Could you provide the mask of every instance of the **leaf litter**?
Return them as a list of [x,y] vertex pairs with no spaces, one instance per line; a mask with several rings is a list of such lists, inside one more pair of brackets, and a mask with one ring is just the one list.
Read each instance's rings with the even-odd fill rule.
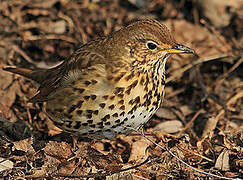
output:
[[[51,0],[37,1],[5,1],[1,1],[0,12],[1,41],[0,46],[0,138],[0,176],[15,179],[21,178],[36,179],[50,178],[55,179],[95,178],[112,179],[195,179],[206,178],[206,174],[195,172],[193,168],[222,177],[233,178],[243,178],[243,136],[243,80],[242,52],[243,42],[242,14],[243,4],[242,0],[229,2],[218,0],[208,1],[208,5],[203,1],[154,1],[142,0],[88,1]],[[74,51],[75,47],[90,40],[110,33],[135,20],[146,18],[155,18],[166,24],[172,32],[179,43],[186,45],[196,50],[198,57],[194,57],[190,55],[175,55],[167,62],[167,79],[165,100],[161,108],[144,127],[145,135],[159,145],[147,140],[137,132],[129,136],[119,136],[116,141],[102,140],[96,140],[90,141],[79,139],[78,148],[74,151],[71,137],[54,126],[44,112],[45,104],[32,104],[27,102],[36,92],[35,84],[25,78],[2,71],[2,67],[7,65],[32,68],[49,68],[59,63]],[[167,149],[192,167],[188,167],[169,153]],[[216,8],[217,12],[211,13]]]

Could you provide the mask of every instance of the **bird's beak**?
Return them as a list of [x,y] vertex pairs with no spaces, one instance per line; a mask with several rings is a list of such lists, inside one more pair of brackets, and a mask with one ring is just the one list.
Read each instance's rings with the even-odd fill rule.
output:
[[176,44],[175,46],[171,48],[166,50],[167,52],[172,54],[185,53],[190,53],[195,54],[195,51],[190,48],[180,44]]

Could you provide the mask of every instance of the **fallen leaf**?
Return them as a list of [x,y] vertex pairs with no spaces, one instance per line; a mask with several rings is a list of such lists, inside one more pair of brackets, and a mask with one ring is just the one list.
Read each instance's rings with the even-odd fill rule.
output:
[[229,153],[227,150],[222,152],[221,153],[218,157],[216,161],[215,168],[216,168],[223,171],[228,171],[230,169],[229,162]]
[[5,158],[0,157],[0,172],[1,172],[8,169],[12,169],[14,164],[12,161],[4,159]]
[[153,128],[153,132],[154,131],[158,132],[159,131],[163,133],[176,133],[180,131],[182,129],[183,125],[181,122],[182,121],[174,120],[169,120],[171,121],[167,121],[160,123]]

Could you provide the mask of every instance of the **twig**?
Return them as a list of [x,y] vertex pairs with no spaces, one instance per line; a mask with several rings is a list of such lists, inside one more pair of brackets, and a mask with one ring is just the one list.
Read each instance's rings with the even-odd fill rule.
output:
[[199,115],[199,114],[203,112],[203,111],[201,108],[200,110],[196,112],[196,113],[192,118],[185,126],[180,132],[178,136],[180,136],[182,133],[183,132],[192,126],[192,125],[195,120]]
[[238,58],[237,56],[238,61],[228,70],[230,71],[228,71],[222,75],[218,77],[215,81],[215,84],[221,84],[224,79],[228,76],[229,76],[230,73],[234,71],[237,67],[239,67],[242,62],[243,64],[243,58],[239,56]]
[[21,49],[16,45],[12,45],[13,50],[18,53],[27,61],[32,64],[35,64],[35,62]]
[[230,45],[226,43],[226,41],[223,36],[220,35],[215,29],[215,28],[209,25],[208,22],[207,22],[203,19],[201,19],[200,22],[205,25],[205,26],[209,32],[211,31],[214,36],[215,34],[215,36],[223,46],[224,47],[226,47],[227,51],[232,51],[231,47]]
[[163,150],[167,151],[168,153],[179,161],[183,164],[195,171],[199,173],[214,177],[221,179],[234,180],[241,180],[238,178],[230,178],[217,175],[210,173],[209,173],[199,170],[198,169],[193,167],[182,160],[178,157],[165,146],[166,147],[164,147],[159,144],[155,142],[151,139],[149,138],[145,135],[144,134],[144,133],[136,129],[129,127],[132,129],[137,132],[141,134],[141,136],[142,136],[149,141]]
[[223,59],[224,58],[230,57],[230,54],[229,56],[226,52],[225,54],[219,55],[221,56],[217,55],[206,57],[201,57],[195,61],[193,61],[189,64],[182,68],[178,69],[175,70],[180,72],[179,73],[175,73],[177,74],[170,76],[169,79],[168,77],[166,81],[167,83],[175,79],[183,73],[188,70],[195,66],[195,65],[210,61]]
[[197,75],[195,77],[196,83],[198,83],[198,84],[201,88],[204,94],[204,99],[210,98],[211,99],[222,107],[225,111],[225,115],[226,117],[228,116],[228,112],[227,107],[225,103],[220,101],[220,100],[215,97],[215,95],[211,94],[209,94],[205,85],[203,82],[203,79],[200,73],[200,71],[198,67],[196,68],[195,69]]

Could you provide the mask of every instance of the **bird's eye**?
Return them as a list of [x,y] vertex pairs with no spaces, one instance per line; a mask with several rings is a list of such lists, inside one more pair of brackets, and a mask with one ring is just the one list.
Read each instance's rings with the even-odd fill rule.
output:
[[146,44],[148,49],[153,50],[155,50],[157,47],[158,46],[154,43],[150,41],[151,42],[147,42],[147,44]]

